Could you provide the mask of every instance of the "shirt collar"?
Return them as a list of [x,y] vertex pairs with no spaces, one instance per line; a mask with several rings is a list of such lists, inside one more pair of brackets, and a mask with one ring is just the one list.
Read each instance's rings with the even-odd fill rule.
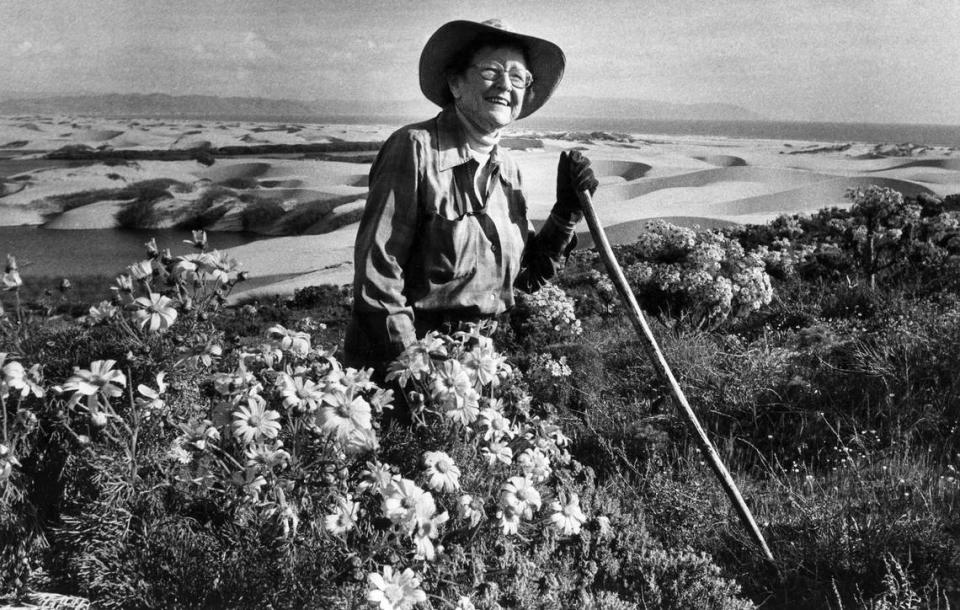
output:
[[[460,122],[453,107],[449,106],[441,111],[436,119],[437,131],[437,171],[445,171],[466,163],[472,159]],[[497,143],[491,152],[491,158],[495,164],[500,164],[500,179],[509,184],[516,183],[517,169],[512,159]]]

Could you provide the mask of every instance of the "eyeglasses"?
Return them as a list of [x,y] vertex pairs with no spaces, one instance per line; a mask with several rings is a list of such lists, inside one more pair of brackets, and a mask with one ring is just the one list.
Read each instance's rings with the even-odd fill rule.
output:
[[522,68],[513,68],[508,70],[498,63],[483,63],[470,66],[477,69],[479,74],[484,81],[499,82],[503,74],[507,74],[509,81],[514,88],[520,89],[524,89],[530,86],[534,80],[532,73]]

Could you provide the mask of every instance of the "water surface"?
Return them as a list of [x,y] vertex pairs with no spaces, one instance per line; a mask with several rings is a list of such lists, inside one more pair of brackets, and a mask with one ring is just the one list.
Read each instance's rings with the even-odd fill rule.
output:
[[[170,229],[158,230],[54,230],[31,226],[0,226],[0,265],[4,262],[7,253],[16,255],[23,277],[66,277],[86,275],[113,275],[119,273],[128,265],[144,258],[146,253],[144,243],[154,236],[160,248],[170,248],[174,255],[194,252],[191,246],[182,242],[192,237],[191,231]],[[209,248],[224,249],[248,243],[264,237],[248,233],[218,232],[208,234]]]

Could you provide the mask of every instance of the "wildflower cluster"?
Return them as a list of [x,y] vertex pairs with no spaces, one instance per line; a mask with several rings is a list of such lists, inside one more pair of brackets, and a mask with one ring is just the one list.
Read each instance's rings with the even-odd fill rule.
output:
[[147,258],[128,266],[126,272],[118,276],[112,289],[114,298],[90,307],[87,318],[89,324],[100,324],[112,320],[124,311],[130,313],[130,319],[141,332],[153,333],[170,328],[182,312],[196,312],[202,316],[224,304],[228,295],[236,283],[246,278],[245,272],[239,271],[238,263],[224,253],[215,250],[207,251],[207,238],[204,231],[194,231],[192,240],[185,241],[198,251],[174,257],[169,249],[159,250],[154,238],[146,243]]
[[625,268],[625,274],[640,302],[646,309],[679,322],[697,327],[714,327],[728,318],[741,316],[758,309],[771,301],[773,293],[763,253],[745,251],[740,244],[717,231],[696,231],[657,220],[647,224],[646,231],[627,253],[633,262]]
[[518,293],[517,298],[517,306],[514,318],[518,333],[532,345],[571,341],[582,334],[581,322],[576,317],[574,300],[566,294],[562,288],[554,284],[546,283],[535,293]]

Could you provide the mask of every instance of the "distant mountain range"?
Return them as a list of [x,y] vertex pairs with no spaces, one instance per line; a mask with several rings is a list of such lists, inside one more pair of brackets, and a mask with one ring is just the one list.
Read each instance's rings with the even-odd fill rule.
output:
[[[202,95],[175,96],[157,93],[147,94],[93,94],[62,96],[50,95],[14,98],[7,93],[0,101],[0,115],[60,114],[145,117],[160,116],[277,118],[312,117],[408,117],[413,119],[430,115],[435,109],[425,100],[386,101],[332,100],[304,101],[250,97],[225,97]],[[762,116],[744,108],[729,104],[682,104],[645,100],[612,98],[558,97],[541,111],[544,117],[637,118],[652,120],[766,120]]]

